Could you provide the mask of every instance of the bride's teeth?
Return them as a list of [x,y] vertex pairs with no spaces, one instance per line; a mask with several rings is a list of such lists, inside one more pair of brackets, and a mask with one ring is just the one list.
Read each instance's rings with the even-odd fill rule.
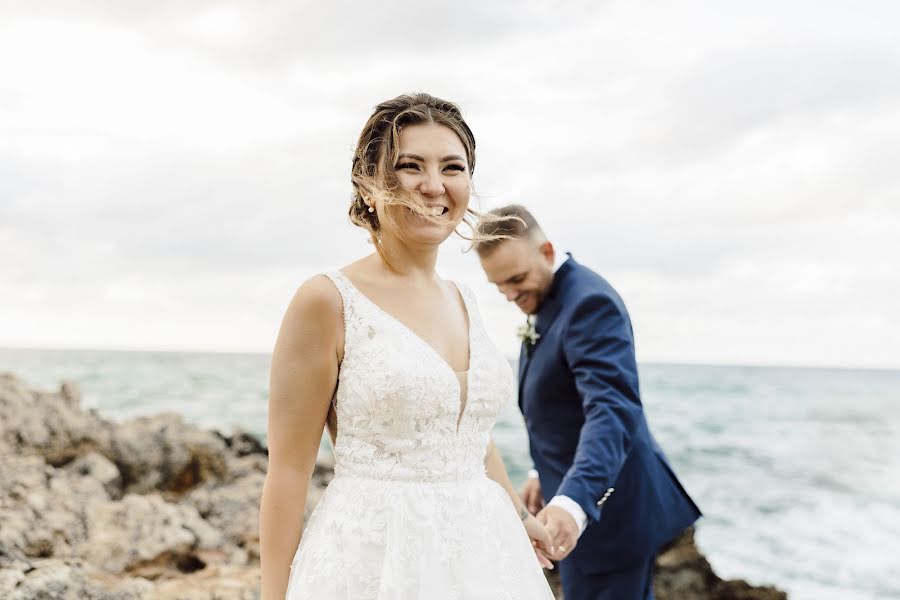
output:
[[440,217],[443,213],[443,207],[435,207],[431,209],[431,216],[436,217]]

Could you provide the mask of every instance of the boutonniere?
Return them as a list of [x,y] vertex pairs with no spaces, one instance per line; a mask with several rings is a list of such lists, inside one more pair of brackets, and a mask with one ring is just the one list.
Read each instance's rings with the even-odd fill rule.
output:
[[536,331],[533,316],[529,316],[525,324],[521,325],[517,330],[517,335],[523,344],[530,350],[541,336]]

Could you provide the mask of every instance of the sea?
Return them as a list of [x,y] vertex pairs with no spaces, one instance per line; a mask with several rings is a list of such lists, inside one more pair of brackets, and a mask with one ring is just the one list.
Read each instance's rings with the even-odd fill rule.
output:
[[[734,366],[640,364],[642,398],[650,427],[684,484],[705,515],[697,524],[697,542],[719,576],[780,587],[793,599],[842,600],[900,598],[900,371]],[[228,432],[239,429],[265,440],[269,355],[241,354],[0,349],[0,372],[12,372],[33,387],[55,389],[63,379],[79,383],[85,408],[95,408],[105,417],[116,420],[174,410],[195,424]],[[530,464],[523,422],[515,402],[510,401],[492,432],[514,482],[520,485]]]

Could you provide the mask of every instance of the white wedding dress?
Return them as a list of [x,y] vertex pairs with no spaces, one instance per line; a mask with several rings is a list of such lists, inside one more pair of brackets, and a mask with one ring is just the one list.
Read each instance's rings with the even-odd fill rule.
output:
[[554,600],[511,499],[500,485],[487,477],[484,462],[489,434],[499,412],[515,393],[510,365],[489,340],[469,289],[459,287],[469,318],[470,369],[462,381],[445,360],[421,338],[358,291],[341,271],[328,274],[342,295],[344,308],[345,344],[335,401],[338,431],[335,447],[335,475],[310,517],[291,565],[286,600]]

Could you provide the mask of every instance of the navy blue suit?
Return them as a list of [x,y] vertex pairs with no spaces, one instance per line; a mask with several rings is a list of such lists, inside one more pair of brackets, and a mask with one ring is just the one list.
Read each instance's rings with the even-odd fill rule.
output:
[[536,317],[537,343],[531,347],[523,345],[519,363],[519,403],[528,430],[531,455],[539,475],[545,502],[557,495],[566,495],[578,503],[587,516],[587,527],[571,554],[559,564],[566,600],[592,599],[641,600],[652,597],[652,569],[657,551],[700,517],[700,511],[686,493],[651,434],[641,405],[631,321],[620,297],[603,278],[570,257],[558,270]]

